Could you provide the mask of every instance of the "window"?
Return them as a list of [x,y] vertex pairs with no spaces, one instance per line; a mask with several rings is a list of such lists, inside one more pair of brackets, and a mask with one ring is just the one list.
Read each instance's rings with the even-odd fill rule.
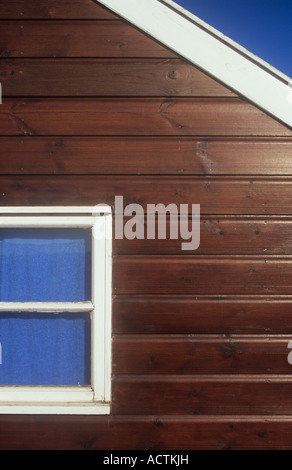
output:
[[111,208],[99,205],[94,207],[28,207],[1,208],[0,225],[0,413],[71,414],[106,414],[110,413],[111,377],[111,265],[112,225]]

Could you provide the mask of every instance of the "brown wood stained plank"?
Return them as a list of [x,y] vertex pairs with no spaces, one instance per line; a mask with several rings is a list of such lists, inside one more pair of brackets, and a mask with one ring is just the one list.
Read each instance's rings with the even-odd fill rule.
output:
[[90,416],[0,416],[0,449],[5,450],[101,450],[109,449],[115,450],[144,450],[149,451],[166,450],[174,450],[176,455],[178,450],[186,450],[182,453],[183,457],[189,456],[189,464],[193,463],[192,456],[188,451],[195,450],[292,450],[292,419],[288,416],[164,416],[112,416],[108,417],[100,416],[96,417]]
[[113,137],[109,139],[105,137],[35,137],[28,139],[16,137],[0,137],[1,156],[0,161],[0,173],[5,174],[87,174],[192,175],[292,175],[292,139],[280,138],[230,138],[162,137]]
[[291,213],[292,178],[268,177],[240,177],[236,178],[222,177],[156,177],[115,176],[73,175],[68,176],[25,175],[21,176],[3,175],[0,179],[1,188],[0,199],[0,205],[29,204],[51,205],[49,204],[93,205],[100,203],[110,204],[115,212],[115,196],[123,196],[122,211],[128,204],[137,203],[146,212],[153,212],[149,204],[156,205],[160,203],[166,207],[172,203],[176,214],[180,208],[180,204],[184,204],[191,214],[193,204],[200,204],[202,215],[213,214],[257,214],[261,215],[278,214],[278,215]]
[[291,376],[256,375],[242,376],[189,376],[177,376],[173,375],[167,376],[130,376],[116,376],[113,380],[113,395],[112,410],[113,414],[164,414],[173,415],[178,414],[199,415],[291,415],[291,404],[292,382]]
[[291,267],[292,257],[255,256],[239,257],[233,256],[227,257],[217,256],[170,256],[172,257],[153,255],[145,256],[133,255],[132,257],[126,256],[119,256],[114,259],[113,292],[117,294],[170,294],[219,295],[246,294],[287,295],[291,293],[292,285],[292,272]]
[[164,295],[119,295],[113,297],[113,334],[118,335],[169,334],[174,335],[219,334],[234,335],[247,334],[258,335],[281,334],[285,335],[292,334],[292,296],[230,295],[226,296]]
[[82,135],[92,136],[97,135],[104,135],[116,136],[120,135],[185,136],[219,135],[234,136],[291,136],[291,130],[276,121],[246,102],[231,98],[180,99],[144,98],[77,98],[73,99],[67,98],[4,98],[0,110],[0,135],[4,136],[11,135],[69,135],[73,136]]
[[24,0],[2,0],[0,4],[0,19],[76,19],[113,19],[116,17],[99,4],[92,0],[75,0],[71,1],[67,0],[32,0],[28,1]]
[[288,354],[291,349],[287,349],[289,342],[292,341],[292,336],[231,336],[221,335],[137,335],[133,336],[114,336],[113,345],[112,371],[114,375],[131,374],[151,374],[156,375],[177,374],[181,375],[194,374],[232,374],[236,375],[245,374],[290,374],[292,365],[287,361]]
[[9,59],[1,59],[0,68],[0,78],[3,85],[3,97],[27,96],[59,96],[63,97],[80,96],[188,96],[194,97],[201,96],[235,96],[230,91],[192,66],[178,59],[66,59]]
[[64,21],[56,21],[52,20],[46,21],[0,21],[0,57],[32,58],[81,57],[110,57],[114,58],[127,57],[174,57],[175,54],[140,32],[131,26],[119,21],[84,21],[80,20]]
[[[155,221],[155,229],[157,234],[159,226],[166,221],[166,230],[167,238],[163,239],[158,239],[158,235],[155,239],[140,239],[139,238],[129,239],[125,236],[121,239],[114,239],[113,244],[113,250],[114,254],[184,254],[188,253],[196,255],[201,254],[223,254],[227,255],[234,254],[260,254],[264,255],[271,254],[292,254],[292,219],[287,216],[278,217],[268,216],[264,217],[260,216],[240,216],[236,217],[232,216],[201,216],[200,221],[200,246],[194,251],[191,246],[183,252],[182,249],[183,238],[179,235],[177,239],[171,239],[169,235],[170,234],[171,220],[169,216],[164,219],[157,215]],[[142,227],[145,235],[147,232],[147,216],[139,216],[135,215],[135,222]],[[131,217],[124,217],[124,225],[128,224],[134,215]],[[192,227],[191,216],[189,218],[189,227]],[[132,229],[135,231],[136,227]]]
[[234,138],[204,138],[191,141],[196,150],[196,159],[193,158],[193,165],[196,164],[198,169],[196,171],[200,172],[201,167],[201,174],[259,174],[270,174],[272,175],[291,174],[292,148],[292,141],[289,139],[264,139],[258,138],[254,139],[233,137]]

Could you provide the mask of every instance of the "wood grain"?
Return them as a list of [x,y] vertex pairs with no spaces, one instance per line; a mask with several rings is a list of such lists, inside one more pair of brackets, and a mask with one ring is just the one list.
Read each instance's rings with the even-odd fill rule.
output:
[[208,335],[212,334],[233,335],[259,335],[263,337],[273,334],[292,335],[292,296],[242,295],[212,296],[208,295],[156,295],[114,295],[113,300],[113,334],[118,335],[162,335],[186,335],[186,339],[191,335]]
[[179,450],[184,450],[183,456],[189,455],[191,460],[190,450],[292,450],[292,419],[288,416],[185,416],[146,416],[114,416],[106,417],[42,416],[36,417],[22,416],[0,416],[0,448],[4,450],[103,450],[107,449],[132,451],[143,450],[155,452],[173,450],[177,454]]
[[292,272],[291,268],[292,256],[248,256],[244,257],[238,256],[200,256],[192,257],[187,255],[183,256],[144,256],[134,255],[130,257],[120,256],[114,260],[113,287],[113,292],[117,294],[166,294],[219,295],[230,295],[237,294],[254,295],[258,294],[265,295],[287,295],[291,293],[292,285]]
[[[170,203],[176,206],[169,206],[177,213],[180,208],[180,204],[185,204],[188,211],[192,213],[192,204],[200,204],[201,215],[215,214],[236,215],[287,215],[291,213],[291,203],[292,177],[282,177],[203,177],[147,177],[125,176],[65,175],[48,176],[26,175],[21,176],[4,175],[0,177],[1,190],[0,197],[0,205],[39,205],[61,204],[78,205],[95,205],[99,203],[110,204],[115,212],[115,196],[123,196],[123,210],[128,204],[137,203],[145,212],[153,212],[149,205],[163,204],[166,208]],[[281,193],[281,199],[277,196]]]
[[[250,104],[235,98],[188,98],[175,99],[165,98],[84,98],[66,98],[3,98],[3,102],[0,108],[0,136],[31,136],[35,135],[52,136],[61,136],[65,135],[76,136],[120,136],[124,135],[159,136],[257,136],[292,136],[291,131]],[[5,83],[3,89],[5,94]]]
[[178,59],[111,59],[37,59],[9,59],[1,60],[0,67],[0,77],[3,88],[3,97],[24,96],[66,97],[99,96],[183,96],[189,97],[208,96],[235,96],[229,90],[190,65]]
[[0,20],[0,57],[21,58],[55,58],[78,57],[89,58],[106,57],[110,58],[141,57],[176,57],[173,53],[133,27],[120,21],[82,20],[74,20],[58,21],[52,20],[45,21],[34,20],[18,21]]
[[167,376],[118,376],[113,379],[113,401],[112,408],[114,414],[134,414],[138,415],[143,414],[155,415],[159,414],[176,415],[251,415],[281,415],[291,416],[291,401],[292,385],[291,374],[287,376],[270,375],[226,376],[217,375],[203,376],[177,376],[173,375]]
[[64,0],[30,0],[29,2],[25,0],[2,0],[0,4],[0,18],[3,19],[114,19],[115,16],[95,1],[91,0],[76,0],[72,1]]
[[[142,239],[137,238],[129,239],[125,236],[121,239],[113,239],[113,250],[115,254],[129,255],[134,254],[172,254],[179,255],[188,253],[194,255],[202,254],[207,255],[248,255],[252,254],[256,255],[283,254],[292,255],[292,219],[288,216],[219,216],[200,216],[200,245],[194,251],[191,246],[186,250],[182,251],[182,244],[184,240],[180,235],[179,229],[177,239],[170,238],[172,220],[169,215],[164,219],[156,215],[155,222],[156,237],[152,240],[148,238]],[[147,216],[138,216],[133,214],[133,217],[123,217],[125,227],[134,217],[137,225],[143,227],[144,234],[147,234]],[[165,223],[166,229],[166,239],[158,239],[158,226]],[[190,228],[192,226],[191,215],[188,222]]]
[[254,138],[174,137],[130,137],[126,136],[118,137],[69,137],[40,137],[24,138],[20,136],[16,137],[0,137],[1,156],[0,161],[0,174],[93,174],[148,175],[281,175],[291,176],[292,171],[292,138]]
[[127,374],[132,375],[162,375],[173,374],[178,375],[207,374],[231,374],[237,376],[241,374],[291,374],[291,366],[288,362],[287,357],[292,348],[288,350],[288,345],[292,339],[292,335],[288,336],[255,336],[244,336],[206,335],[129,335],[113,337],[113,375]]

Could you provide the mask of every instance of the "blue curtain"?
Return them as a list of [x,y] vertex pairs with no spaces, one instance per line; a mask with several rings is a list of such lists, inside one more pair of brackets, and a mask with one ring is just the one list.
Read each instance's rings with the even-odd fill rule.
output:
[[[89,230],[76,229],[0,229],[0,301],[26,302],[31,301],[68,301],[73,302],[90,300],[91,294],[91,234]],[[2,360],[0,366],[0,385],[86,385],[90,383],[90,318],[88,313],[65,313],[55,314],[33,313],[9,313],[1,312],[0,317],[0,339],[2,354]]]
[[89,314],[69,313],[51,314],[22,312],[18,313],[4,313],[0,314],[0,339],[2,350],[2,364],[0,364],[0,385],[52,385],[59,386],[90,385],[90,319]]
[[0,229],[0,301],[26,302],[31,301],[83,301],[90,300],[91,252],[91,235],[90,230],[72,229]]

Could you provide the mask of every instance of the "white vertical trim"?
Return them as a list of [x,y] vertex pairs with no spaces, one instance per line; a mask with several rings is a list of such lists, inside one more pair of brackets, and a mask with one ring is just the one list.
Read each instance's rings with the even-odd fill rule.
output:
[[111,397],[111,344],[112,318],[112,307],[111,309],[112,301],[112,214],[105,215],[105,255],[106,261],[105,284],[105,328],[104,332],[105,350],[106,353],[105,358],[105,375],[104,379],[105,389],[105,400],[110,403]]
[[94,308],[92,315],[92,352],[91,356],[92,362],[92,386],[94,391],[95,401],[106,401],[105,386],[106,371],[105,366],[107,352],[105,348],[106,343],[106,238],[105,227],[106,229],[105,217],[97,217],[92,229],[92,301]]
[[289,126],[292,127],[292,106],[288,98],[290,92],[289,83],[284,81],[270,71],[263,68],[261,63],[244,54],[226,41],[222,41],[208,29],[198,24],[192,19],[180,14],[176,9],[157,0],[99,0],[99,2],[175,52],[203,70],[236,92],[245,97],[259,107]]

